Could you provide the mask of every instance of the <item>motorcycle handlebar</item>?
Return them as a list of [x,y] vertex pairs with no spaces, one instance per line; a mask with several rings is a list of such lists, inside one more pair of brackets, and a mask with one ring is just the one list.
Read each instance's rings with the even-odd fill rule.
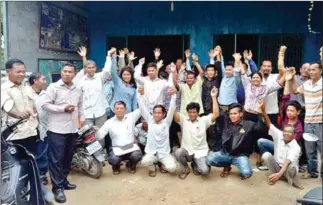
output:
[[4,133],[6,130],[11,129],[24,122],[26,120],[21,119],[17,121],[12,123],[13,124],[7,123],[6,122],[6,126],[2,127],[1,130],[1,136],[3,132]]

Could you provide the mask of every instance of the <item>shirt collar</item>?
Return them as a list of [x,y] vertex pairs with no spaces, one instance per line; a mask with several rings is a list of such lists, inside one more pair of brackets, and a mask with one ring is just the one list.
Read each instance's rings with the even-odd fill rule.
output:
[[127,115],[126,114],[122,120],[119,120],[115,115],[113,118],[114,121],[120,121],[121,122],[127,119]]
[[196,117],[198,118],[193,122],[191,121],[189,117],[187,117],[187,121],[188,121],[192,123],[199,122],[200,117]]
[[90,78],[90,77],[87,76],[89,75],[85,75],[85,80],[89,80],[94,79],[96,78],[96,74],[94,74],[94,76]]
[[239,125],[243,126],[244,122],[244,120],[242,120],[238,123],[237,124],[233,124],[231,120],[230,119],[229,123],[234,126]]
[[[60,86],[63,86],[68,87],[62,80],[61,78],[58,82]],[[68,88],[72,88],[70,89],[74,88],[74,83],[72,82],[70,87]]]
[[311,82],[310,80],[312,86],[321,85],[322,83],[322,77],[314,84],[313,85],[313,81],[311,78]]

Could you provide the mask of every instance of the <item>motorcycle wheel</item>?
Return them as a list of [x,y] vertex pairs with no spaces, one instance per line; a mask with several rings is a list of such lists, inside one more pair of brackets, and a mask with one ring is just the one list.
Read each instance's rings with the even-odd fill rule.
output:
[[100,162],[96,159],[92,157],[91,168],[87,170],[83,170],[91,177],[94,178],[100,178],[101,174],[102,176],[103,171],[103,167],[101,162]]

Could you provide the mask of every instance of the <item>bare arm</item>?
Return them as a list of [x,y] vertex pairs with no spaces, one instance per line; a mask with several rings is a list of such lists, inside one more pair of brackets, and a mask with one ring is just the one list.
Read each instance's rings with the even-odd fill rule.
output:
[[193,53],[192,57],[193,59],[193,63],[197,69],[201,78],[203,78],[203,76],[204,72],[202,68],[198,62],[198,56]]
[[217,89],[212,89],[211,93],[212,99],[213,112],[211,118],[212,122],[213,122],[218,118],[219,114],[219,108],[217,100],[217,93],[218,95],[217,91],[218,93]]
[[278,58],[278,64],[279,76],[279,80],[284,74],[285,67],[284,63],[284,60],[285,54],[287,47],[285,46],[281,46],[279,51]]
[[268,128],[270,128],[271,123],[272,124],[270,119],[267,113],[266,114],[265,103],[263,100],[259,105],[259,109],[261,109],[262,115],[264,117],[265,123]]

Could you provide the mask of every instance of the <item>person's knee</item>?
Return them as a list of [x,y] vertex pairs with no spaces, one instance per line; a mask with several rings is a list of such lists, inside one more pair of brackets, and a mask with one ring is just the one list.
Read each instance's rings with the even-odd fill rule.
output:
[[115,156],[108,156],[108,160],[109,164],[111,164],[113,166],[120,164],[121,160],[119,157]]
[[270,153],[268,152],[264,152],[266,153],[263,153],[262,158],[264,161],[268,161],[269,159],[273,157],[274,156]]
[[146,156],[143,157],[141,163],[142,165],[146,166],[150,166],[154,164],[154,160],[150,157],[146,155]]
[[240,176],[246,178],[247,178],[251,177],[253,173],[252,169],[248,168],[243,168],[240,172]]
[[165,164],[165,168],[168,172],[173,173],[175,172],[177,167],[176,168],[176,163],[171,163],[166,165]]
[[210,172],[210,166],[206,165],[207,166],[202,167],[199,171],[201,175],[208,175]]
[[218,152],[210,152],[208,156],[207,155],[207,159],[206,161],[207,165],[212,166],[220,166],[220,164],[218,160],[217,153]]
[[180,161],[180,159],[183,155],[184,153],[184,149],[182,148],[180,148],[176,150],[175,153],[175,157],[177,161]]
[[131,159],[133,162],[139,162],[142,158],[142,153],[139,151],[135,151],[133,154],[132,152]]

